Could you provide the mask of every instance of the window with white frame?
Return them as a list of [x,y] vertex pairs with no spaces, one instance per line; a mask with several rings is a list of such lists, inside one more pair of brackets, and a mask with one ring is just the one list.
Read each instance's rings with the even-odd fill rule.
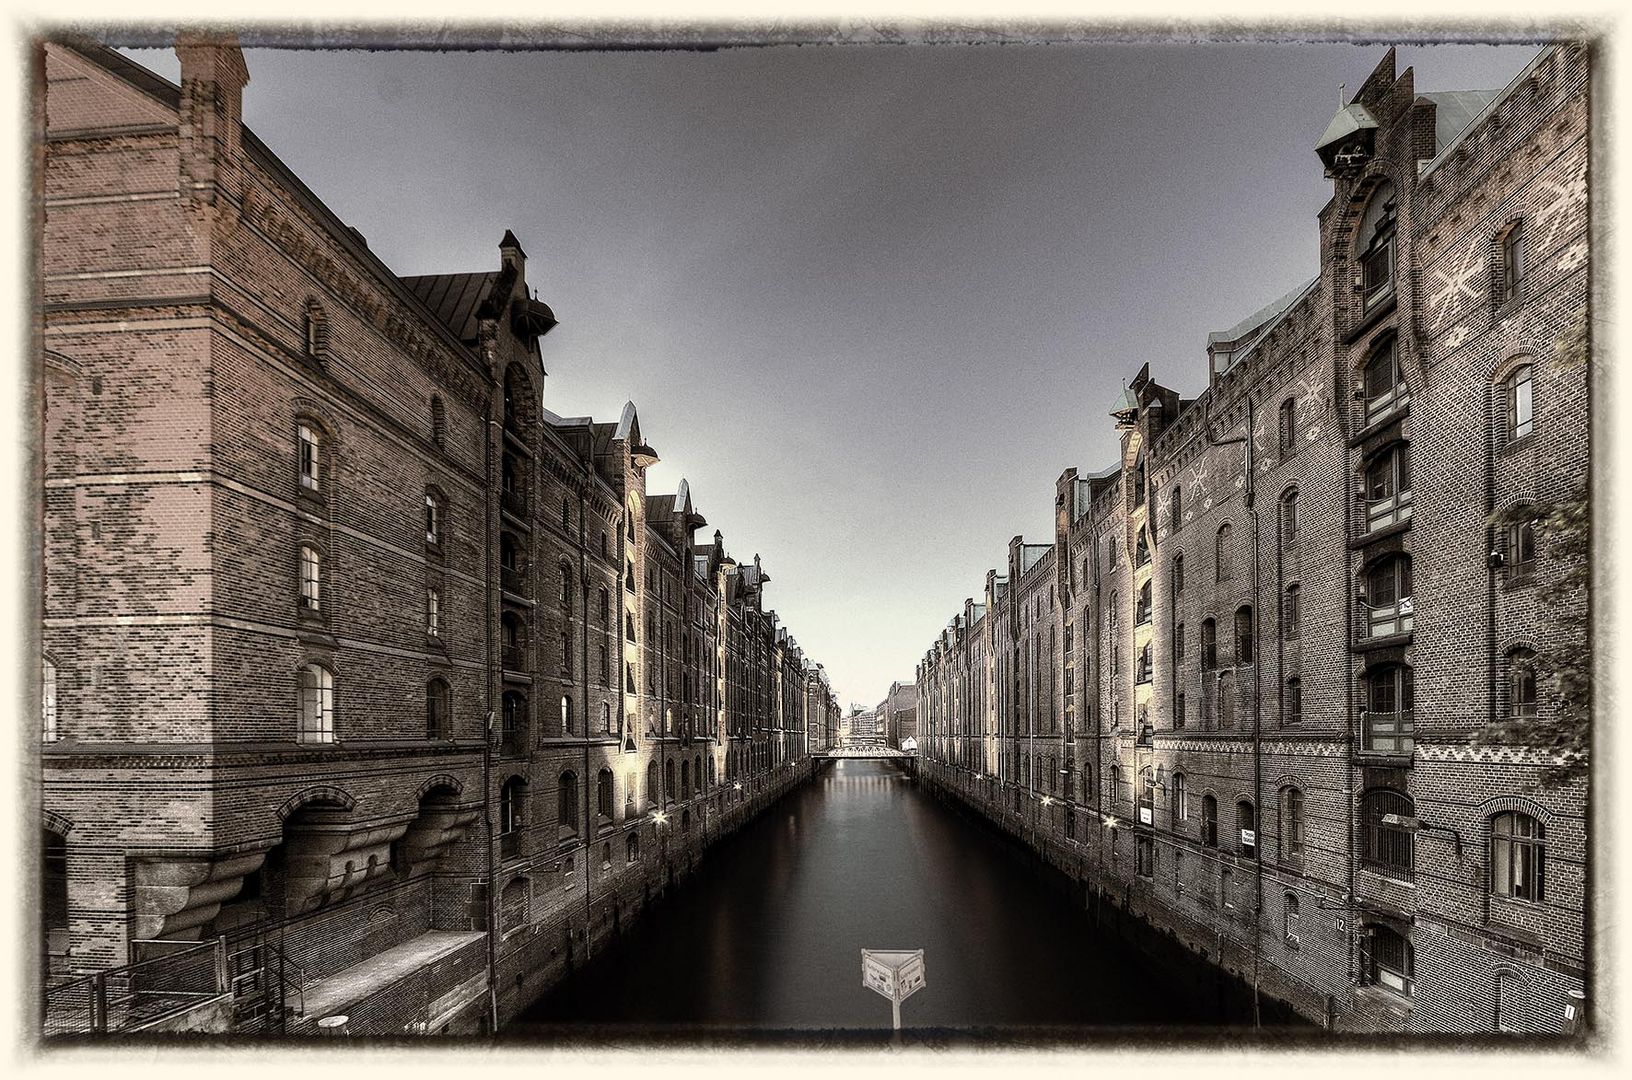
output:
[[334,741],[333,700],[333,677],[327,668],[317,664],[308,664],[300,669],[298,679],[299,703],[299,742],[325,743]]
[[1504,393],[1506,408],[1506,432],[1509,441],[1515,441],[1529,435],[1533,429],[1533,365],[1525,364],[1517,368],[1504,382]]
[[322,452],[321,435],[313,426],[303,423],[298,426],[300,483],[302,488],[314,492],[321,491]]
[[435,638],[440,638],[442,626],[440,589],[435,586],[427,586],[426,591],[426,631],[428,636]]
[[317,612],[321,610],[322,579],[322,556],[314,546],[303,545],[300,550],[300,606],[304,611]]
[[1544,833],[1542,823],[1532,816],[1516,811],[1506,811],[1491,818],[1491,890],[1496,895],[1531,901],[1541,901],[1543,897],[1544,851]]

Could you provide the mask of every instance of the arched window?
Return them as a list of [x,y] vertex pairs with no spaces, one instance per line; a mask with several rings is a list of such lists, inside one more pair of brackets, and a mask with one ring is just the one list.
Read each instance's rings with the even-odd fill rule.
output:
[[42,662],[42,741],[55,741],[59,736],[57,702],[57,667],[49,657],[43,657]]
[[435,490],[429,489],[424,494],[425,543],[435,547],[441,546],[443,539],[444,506],[441,497]]
[[1284,458],[1294,453],[1296,449],[1296,399],[1289,398],[1280,403],[1278,419],[1278,448],[1280,455]]
[[676,772],[674,760],[670,759],[664,762],[664,786],[665,800],[671,802],[675,800],[676,790]]
[[1186,776],[1180,772],[1175,772],[1172,776],[1170,787],[1171,806],[1170,810],[1172,823],[1176,829],[1179,824],[1188,821],[1187,788]]
[[1280,790],[1280,816],[1278,842],[1278,857],[1283,860],[1301,858],[1304,851],[1304,792],[1296,786],[1288,785]]
[[1414,607],[1411,559],[1407,554],[1399,553],[1380,559],[1366,574],[1364,605],[1367,611],[1367,637],[1372,638],[1384,637],[1408,633],[1412,631]]
[[563,735],[573,735],[573,710],[571,697],[567,695],[562,695],[560,705],[561,727]]
[[1390,927],[1374,924],[1365,928],[1369,943],[1367,973],[1369,981],[1405,996],[1411,996],[1414,984],[1414,960],[1412,947],[1408,939]]
[[1217,727],[1222,730],[1233,729],[1236,723],[1237,685],[1233,671],[1222,671],[1217,678],[1216,691],[1217,696],[1216,707]]
[[443,448],[446,442],[447,424],[445,403],[439,394],[433,394],[431,400],[431,433],[433,444],[439,448]]
[[1184,558],[1182,554],[1174,555],[1172,570],[1173,592],[1175,597],[1182,595],[1185,587]]
[[1285,640],[1297,640],[1301,635],[1301,586],[1294,582],[1286,588],[1283,599],[1282,612],[1282,635]]
[[1398,754],[1410,754],[1414,748],[1413,675],[1411,667],[1403,664],[1384,663],[1368,670],[1365,676],[1366,692],[1366,712],[1364,718],[1363,749],[1372,752]]
[[612,820],[615,796],[613,772],[609,769],[603,767],[599,772],[597,778],[597,805],[598,823],[602,825],[610,824]]
[[1283,702],[1283,725],[1293,725],[1301,723],[1303,708],[1301,685],[1301,677],[1294,676],[1286,680]]
[[1514,222],[1496,236],[1500,256],[1496,286],[1493,291],[1497,307],[1519,297],[1526,270],[1526,266],[1523,224],[1522,220]]
[[1400,441],[1371,459],[1366,468],[1364,478],[1366,528],[1369,533],[1409,520],[1412,512],[1412,500],[1409,444]]
[[528,717],[528,702],[525,693],[513,690],[504,692],[501,702],[502,706],[501,725],[501,744],[506,753],[515,753],[523,748]]
[[1211,618],[1207,618],[1202,621],[1200,638],[1201,658],[1201,667],[1203,671],[1212,671],[1217,669],[1218,665],[1217,659],[1216,622]]
[[601,734],[612,734],[612,721],[609,703],[603,701],[601,708]]
[[1536,653],[1526,648],[1519,648],[1511,651],[1507,658],[1508,696],[1508,719],[1516,721],[1532,720],[1536,718],[1538,709],[1537,696]]
[[452,703],[450,685],[440,677],[429,680],[426,691],[427,734],[429,739],[437,740],[450,738],[452,733]]
[[1409,390],[1404,381],[1398,360],[1397,339],[1390,337],[1371,356],[1362,373],[1365,408],[1365,422],[1368,426],[1379,421],[1409,401]]
[[530,891],[528,879],[524,877],[517,877],[507,883],[501,893],[500,902],[500,924],[501,932],[507,932],[525,925],[529,919]]
[[1298,538],[1298,491],[1294,488],[1284,492],[1279,503],[1280,535],[1283,547],[1290,547],[1296,543]]
[[1298,932],[1300,920],[1300,904],[1297,896],[1289,891],[1283,894],[1283,940],[1290,945],[1295,945],[1299,944]]
[[691,799],[691,762],[687,759],[683,759],[681,763],[681,800],[687,800]]
[[1414,803],[1408,795],[1391,789],[1372,789],[1362,796],[1361,811],[1363,829],[1362,844],[1362,862],[1388,876],[1410,880],[1414,872]]
[[330,671],[319,664],[309,664],[302,667],[298,674],[299,708],[298,740],[302,742],[326,743],[334,741],[333,704],[333,679]]
[[1170,527],[1173,531],[1177,531],[1182,527],[1183,521],[1183,491],[1180,485],[1175,484],[1169,500],[1170,516]]
[[1508,441],[1520,439],[1530,434],[1533,426],[1533,365],[1525,364],[1515,370],[1504,382],[1506,430]]
[[658,806],[661,798],[659,783],[659,766],[656,759],[648,763],[646,781],[646,796],[648,805],[652,807]]
[[303,422],[297,425],[299,478],[300,489],[316,493],[321,491],[324,468],[322,435],[315,424]]
[[558,799],[557,812],[559,836],[563,839],[575,836],[579,833],[579,816],[580,798],[576,773],[569,770],[560,775],[558,783]]
[[520,541],[513,533],[506,531],[500,534],[500,555],[501,587],[506,591],[518,596],[525,597],[530,596],[530,585],[528,579],[528,565],[524,547]]
[[601,642],[598,646],[598,654],[601,686],[611,686],[608,646]]
[[322,595],[322,555],[314,546],[302,545],[300,549],[300,606],[303,611],[315,613],[321,611]]
[[1152,614],[1152,583],[1148,579],[1140,587],[1138,594],[1136,610],[1136,624],[1141,625],[1151,622]]
[[1215,536],[1215,563],[1217,580],[1222,581],[1230,579],[1233,574],[1232,526],[1227,523],[1220,526]]
[[507,858],[518,853],[519,839],[525,823],[527,784],[522,777],[513,775],[505,780],[501,788],[500,822],[499,823],[503,850]]
[[631,864],[638,862],[640,858],[639,839],[638,832],[631,831],[626,836],[625,842],[626,848],[626,863]]
[[1205,845],[1212,847],[1218,847],[1218,824],[1217,799],[1211,794],[1205,794],[1202,799],[1202,813],[1201,824],[1202,840]]
[[560,579],[560,591],[559,600],[562,611],[570,616],[572,597],[572,572],[569,564],[564,561],[559,565]]
[[1394,234],[1396,214],[1396,201],[1393,185],[1385,181],[1376,188],[1362,216],[1358,235],[1361,248],[1357,254],[1361,272],[1363,309],[1369,313],[1392,296],[1394,291]]
[[1535,818],[1517,811],[1506,811],[1491,818],[1491,889],[1494,894],[1529,901],[1541,901],[1543,897],[1544,863],[1544,833],[1542,823]]
[[1150,562],[1149,548],[1144,531],[1141,527],[1136,537],[1136,566],[1144,566]]
[[1250,800],[1240,799],[1237,803],[1237,819],[1239,850],[1242,855],[1249,858],[1257,856],[1255,807]]
[[[1110,804],[1114,808],[1120,800],[1121,780],[1121,769],[1118,763],[1112,762],[1109,767],[1109,781],[1110,791],[1108,797]],[[1022,766],[1029,766],[1029,759],[1023,759]],[[1029,774],[1025,780],[1029,786]]]
[[1535,518],[1527,515],[1508,521],[1505,532],[1505,556],[1509,582],[1516,583],[1530,578],[1534,575],[1536,561]]
[[507,610],[501,615],[502,666],[507,670],[522,671],[526,670],[527,628],[524,618],[518,612]]
[[66,838],[50,828],[42,828],[41,833],[42,882],[41,913],[49,957],[63,957],[67,954],[70,925],[70,906],[68,872],[68,854]]
[[1254,633],[1252,608],[1248,605],[1243,605],[1235,611],[1234,621],[1236,661],[1238,665],[1252,664],[1254,660]]

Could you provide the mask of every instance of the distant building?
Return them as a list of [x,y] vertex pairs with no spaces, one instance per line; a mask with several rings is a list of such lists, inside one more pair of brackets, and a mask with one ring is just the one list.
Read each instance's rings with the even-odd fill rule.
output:
[[886,697],[875,709],[880,731],[887,746],[900,749],[904,740],[914,738],[916,731],[917,692],[915,684],[897,682],[892,684]]

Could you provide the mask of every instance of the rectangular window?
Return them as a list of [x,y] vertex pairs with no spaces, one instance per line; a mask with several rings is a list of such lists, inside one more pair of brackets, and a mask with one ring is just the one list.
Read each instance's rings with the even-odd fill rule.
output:
[[57,680],[57,670],[55,664],[48,659],[42,659],[42,740],[47,741],[55,741],[58,736],[58,722],[56,688]]
[[435,587],[428,587],[426,591],[426,607],[427,619],[426,626],[427,634],[432,637],[439,637],[441,628],[440,609],[440,590]]
[[1153,839],[1147,836],[1138,836],[1137,841],[1137,872],[1140,876],[1148,879],[1153,877],[1155,866],[1155,855]]

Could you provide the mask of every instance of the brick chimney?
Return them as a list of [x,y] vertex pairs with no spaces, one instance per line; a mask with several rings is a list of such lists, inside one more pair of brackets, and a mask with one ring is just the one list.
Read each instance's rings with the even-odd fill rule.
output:
[[183,196],[200,205],[215,205],[218,189],[235,197],[240,194],[240,175],[237,163],[241,145],[242,91],[250,78],[236,35],[199,31],[183,31],[177,35],[175,47],[181,66],[180,132]]

